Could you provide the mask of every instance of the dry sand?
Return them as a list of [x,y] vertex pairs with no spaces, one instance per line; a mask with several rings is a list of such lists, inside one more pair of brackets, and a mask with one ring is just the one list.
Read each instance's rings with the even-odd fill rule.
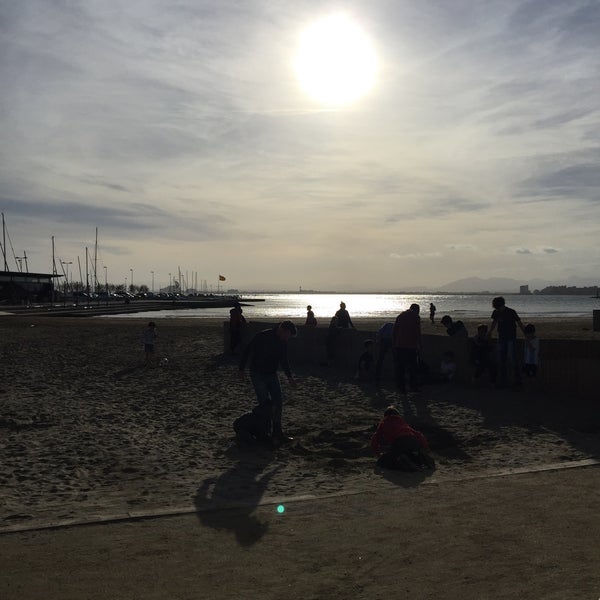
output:
[[[415,597],[523,597],[489,585],[489,576],[528,577],[525,566],[504,565],[474,574],[467,563],[487,564],[486,553],[507,551],[503,544],[518,544],[518,532],[532,520],[547,555],[555,523],[546,522],[544,512],[553,519],[559,505],[548,501],[555,485],[560,485],[570,523],[595,539],[581,538],[580,568],[588,579],[577,587],[553,587],[574,567],[572,556],[565,568],[557,556],[533,556],[537,574],[547,583],[546,592],[561,589],[565,594],[526,597],[564,597],[568,589],[594,590],[594,557],[586,554],[598,541],[597,495],[598,469],[516,476],[506,479],[472,479],[501,472],[598,458],[600,451],[597,399],[575,405],[567,398],[553,398],[526,387],[517,392],[483,387],[437,386],[426,388],[421,401],[402,405],[413,424],[428,435],[438,467],[434,474],[391,474],[377,471],[367,443],[385,405],[398,401],[391,382],[380,391],[353,381],[351,374],[304,366],[294,368],[300,386],[294,390],[284,386],[284,426],[295,442],[276,450],[241,451],[233,442],[231,421],[251,407],[255,398],[249,382],[238,380],[236,362],[222,354],[222,323],[180,319],[159,320],[159,357],[168,357],[168,367],[145,369],[139,339],[141,320],[2,317],[0,321],[1,348],[0,419],[0,525],[2,552],[12,566],[0,579],[1,598],[77,598],[196,597],[207,586],[206,598],[389,598],[396,571],[417,580],[398,583]],[[91,591],[93,564],[101,565],[113,552],[141,568],[151,560],[153,571],[175,551],[173,531],[184,531],[186,556],[211,564],[189,574],[197,593],[149,593]],[[110,534],[101,528],[82,529],[95,532],[89,562],[81,563],[77,528],[50,532],[6,533],[56,524],[198,510],[200,516],[113,525]],[[31,569],[40,567],[60,539],[66,546],[59,570],[72,571],[72,591],[49,596],[23,581],[26,557],[31,556]],[[540,336],[597,338],[587,321],[537,323]],[[300,496],[322,499],[296,503],[299,519],[281,518],[262,503]],[[455,569],[465,565],[464,584],[480,595],[439,595],[444,578],[459,582]],[[278,584],[266,596],[259,591],[278,574],[278,556],[301,592]],[[294,570],[295,559],[298,571],[314,570],[319,576],[313,587]],[[501,524],[493,516],[507,513],[512,533],[503,537]],[[353,543],[369,558],[369,568],[350,552]],[[256,575],[239,569],[251,567],[249,548],[258,562]],[[448,549],[445,557],[437,555],[436,538]],[[412,545],[421,563],[411,567]],[[110,537],[123,530],[124,545]],[[243,559],[234,569],[232,561],[240,551]],[[237,510],[221,513],[212,510],[238,506]],[[423,565],[429,551],[436,560]],[[518,591],[517,579],[505,583]],[[298,540],[298,557],[290,543]],[[262,579],[265,560],[271,562]]]

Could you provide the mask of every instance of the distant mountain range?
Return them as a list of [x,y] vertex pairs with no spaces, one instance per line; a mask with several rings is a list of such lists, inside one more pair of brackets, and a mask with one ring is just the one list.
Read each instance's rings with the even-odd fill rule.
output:
[[588,279],[573,277],[567,281],[560,282],[537,279],[525,280],[517,280],[510,278],[495,277],[486,279],[477,277],[469,277],[448,283],[436,288],[432,288],[432,291],[436,291],[448,293],[482,293],[486,292],[495,293],[519,293],[520,286],[524,285],[528,285],[530,291],[539,290],[549,286],[563,285],[576,286],[595,286],[597,283]]

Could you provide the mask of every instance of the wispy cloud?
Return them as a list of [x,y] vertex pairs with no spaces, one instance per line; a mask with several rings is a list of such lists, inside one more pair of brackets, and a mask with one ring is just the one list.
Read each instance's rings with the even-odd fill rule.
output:
[[78,254],[86,231],[100,227],[104,261],[126,261],[141,271],[169,271],[184,258],[200,272],[220,267],[236,287],[295,287],[299,273],[308,287],[388,288],[400,269],[411,284],[434,285],[447,280],[449,269],[457,278],[491,273],[520,277],[596,276],[600,249],[590,242],[600,220],[600,109],[596,100],[600,95],[600,4],[583,0],[510,0],[504,3],[352,1],[343,6],[372,37],[381,66],[373,92],[347,108],[324,107],[303,94],[291,67],[301,28],[327,9],[306,0],[289,4],[254,0],[236,4],[207,0],[55,3],[29,0],[0,3],[0,123],[4,138],[0,150],[0,205],[21,245],[31,248],[32,266],[42,270],[47,237],[59,234],[62,253]]

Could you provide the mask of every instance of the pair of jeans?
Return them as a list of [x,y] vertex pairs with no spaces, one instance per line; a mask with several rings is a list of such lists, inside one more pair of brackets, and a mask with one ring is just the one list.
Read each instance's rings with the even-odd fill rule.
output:
[[397,386],[400,393],[405,393],[406,389],[406,375],[408,371],[409,390],[417,392],[419,388],[419,372],[418,350],[410,348],[395,348],[394,353],[396,377]]
[[376,365],[376,369],[375,376],[376,382],[379,382],[381,378],[381,374],[384,362],[387,354],[392,348],[392,340],[387,338],[380,340],[379,345],[379,351]]
[[507,379],[508,361],[512,362],[514,373],[514,383],[517,384],[521,383],[521,375],[519,363],[516,353],[516,339],[499,339],[498,342],[499,364],[499,381],[500,385],[506,385]]
[[251,372],[250,375],[256,394],[259,407],[270,414],[272,425],[272,435],[281,435],[282,431],[282,395],[280,382],[277,373],[267,373]]
[[416,470],[424,463],[422,450],[420,444],[417,439],[411,436],[402,436],[395,439],[389,450],[380,456],[377,462],[378,466],[389,469]]

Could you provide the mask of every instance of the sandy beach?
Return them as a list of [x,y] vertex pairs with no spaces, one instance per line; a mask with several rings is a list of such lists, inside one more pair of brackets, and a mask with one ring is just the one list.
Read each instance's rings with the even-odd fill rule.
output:
[[[293,366],[299,385],[294,390],[284,385],[284,428],[295,440],[277,450],[240,450],[233,441],[232,421],[255,403],[251,384],[238,379],[236,360],[223,354],[223,332],[221,320],[157,319],[159,336],[158,356],[169,359],[165,367],[145,369],[139,335],[144,323],[134,319],[92,319],[1,317],[0,322],[2,380],[0,386],[0,534],[0,543],[14,560],[31,536],[49,536],[48,531],[13,533],[56,525],[125,520],[119,527],[137,528],[143,539],[150,527],[185,527],[174,518],[130,523],[130,518],[197,512],[200,516],[231,508],[230,519],[242,510],[244,527],[234,528],[234,546],[247,549],[271,543],[269,503],[296,502],[306,516],[319,503],[334,503],[340,531],[345,522],[351,530],[341,535],[364,537],[389,498],[403,506],[403,519],[436,524],[441,538],[453,535],[453,524],[443,500],[448,490],[472,513],[473,536],[485,536],[491,514],[479,507],[470,508],[459,482],[468,482],[471,497],[494,493],[493,486],[503,486],[513,513],[538,480],[551,489],[553,477],[576,479],[579,486],[598,477],[598,468],[590,466],[600,455],[598,401],[576,402],[525,386],[518,391],[456,385],[426,387],[421,399],[400,403],[391,381],[377,391],[372,384],[359,384],[350,373],[340,373],[322,366]],[[385,405],[399,403],[410,421],[428,437],[438,467],[434,473],[392,474],[377,470],[368,443]],[[600,339],[586,320],[536,322],[540,337]],[[590,497],[571,498],[570,515],[598,539],[598,515],[591,510]],[[522,479],[522,488],[509,483],[490,484],[502,475],[576,464],[589,466],[569,470],[569,475],[514,475],[505,481]],[[212,517],[192,517],[200,536],[231,535],[231,526],[215,527]],[[0,593],[4,598],[39,597],[32,589],[19,595],[8,593],[23,575],[2,575]],[[257,579],[254,591],[208,595],[214,598],[283,597],[259,595],[262,582]],[[326,534],[330,525],[323,521],[320,533],[323,553],[334,563]],[[320,592],[287,597],[338,598],[326,585]],[[358,587],[352,597],[387,598],[384,585],[380,595],[364,594]],[[424,332],[444,334],[442,328],[423,321]],[[409,515],[410,506],[427,507],[427,514]],[[417,598],[444,596],[415,593],[413,584],[405,586]],[[292,536],[290,521],[277,535]],[[519,597],[488,592],[487,598]],[[540,520],[534,505],[526,510]],[[456,555],[446,568],[456,570]],[[213,579],[224,565],[215,563]],[[413,522],[411,539],[420,534]],[[319,556],[313,555],[314,569],[320,562]],[[117,597],[87,594],[78,597]],[[139,597],[124,591],[123,598]]]

